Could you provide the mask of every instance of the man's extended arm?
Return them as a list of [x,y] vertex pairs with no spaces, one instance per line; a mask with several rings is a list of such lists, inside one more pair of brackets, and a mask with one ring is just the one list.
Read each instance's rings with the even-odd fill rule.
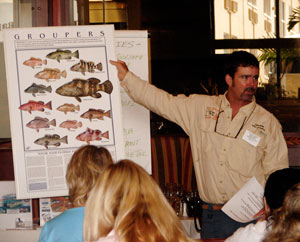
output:
[[118,77],[121,82],[121,85],[129,96],[137,103],[142,105],[151,111],[156,113],[161,116],[169,120],[178,124],[188,135],[191,122],[193,121],[195,114],[192,107],[191,108],[190,102],[193,102],[191,98],[189,98],[184,95],[173,96],[165,91],[154,86],[142,80],[131,72],[128,69],[124,61],[109,61],[112,65],[116,66],[118,73]]

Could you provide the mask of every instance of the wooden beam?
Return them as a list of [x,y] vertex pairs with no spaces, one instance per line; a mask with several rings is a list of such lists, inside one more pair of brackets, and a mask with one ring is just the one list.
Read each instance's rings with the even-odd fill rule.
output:
[[212,41],[212,45],[211,47],[215,49],[249,49],[270,48],[300,48],[300,38],[280,38],[278,39],[236,39],[216,40]]

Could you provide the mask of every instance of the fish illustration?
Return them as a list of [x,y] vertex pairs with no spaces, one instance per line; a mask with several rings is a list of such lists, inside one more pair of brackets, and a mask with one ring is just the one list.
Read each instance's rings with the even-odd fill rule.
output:
[[70,68],[70,70],[78,72],[81,72],[84,76],[86,71],[87,72],[94,73],[96,69],[100,71],[102,71],[103,67],[101,62],[95,65],[96,64],[92,61],[88,61],[80,60],[80,62],[74,65]]
[[39,129],[44,128],[48,128],[51,126],[49,125],[56,126],[56,120],[54,119],[51,121],[48,120],[50,119],[39,117],[38,116],[36,117],[28,123],[27,122],[26,127],[34,129],[36,129],[38,133],[39,131]]
[[67,113],[68,112],[75,112],[75,110],[79,111],[80,110],[80,106],[78,105],[75,106],[74,104],[70,104],[66,103],[62,105],[57,108],[58,111],[61,111],[65,113],[66,115]]
[[52,91],[52,87],[50,86],[46,87],[45,85],[37,85],[36,83],[32,83],[32,85],[24,90],[25,93],[30,93],[35,97],[36,97],[36,93],[43,93],[47,92],[51,93]]
[[44,147],[48,149],[48,146],[60,146],[62,142],[63,143],[68,144],[67,136],[65,136],[62,138],[60,138],[60,136],[56,134],[51,135],[47,134],[43,137],[39,138],[33,142],[36,144],[46,146]]
[[87,127],[86,131],[80,134],[75,138],[80,141],[84,141],[88,143],[86,144],[90,144],[90,142],[95,140],[99,141],[103,138],[109,139],[109,132],[107,131],[103,133],[99,130],[95,130],[88,128]]
[[88,119],[91,121],[93,120],[91,119],[97,119],[101,120],[105,119],[103,118],[104,116],[109,117],[111,117],[111,112],[109,109],[106,113],[104,110],[100,109],[96,110],[98,109],[89,109],[89,110],[82,114],[80,117]]
[[79,54],[78,50],[74,51],[73,54],[70,50],[66,50],[58,49],[56,51],[49,53],[46,57],[50,59],[54,59],[58,61],[60,64],[60,60],[63,59],[71,59],[72,57],[79,58]]
[[25,111],[27,111],[31,114],[32,111],[44,111],[45,107],[46,108],[50,110],[52,110],[52,105],[50,100],[47,104],[43,104],[45,103],[41,101],[33,101],[31,100],[27,103],[23,104],[18,108]]
[[72,127],[72,129],[77,129],[78,127],[82,127],[82,122],[79,121],[79,122],[76,120],[67,120],[63,122],[59,125],[59,127],[68,129],[69,131]]
[[66,78],[67,76],[67,74],[65,70],[61,72],[59,69],[55,68],[56,69],[49,68],[45,68],[44,70],[37,73],[33,76],[37,78],[46,80],[48,82],[51,78],[52,80],[59,79],[62,77]]
[[66,96],[75,97],[80,103],[81,101],[80,97],[90,96],[96,98],[100,98],[102,95],[97,91],[102,91],[111,94],[113,87],[112,83],[108,80],[103,83],[100,84],[100,80],[96,78],[90,78],[86,80],[82,79],[74,79],[70,82],[63,85],[56,89],[56,93],[63,96]]
[[43,60],[39,58],[32,57],[29,59],[24,61],[23,64],[27,66],[29,66],[33,68],[35,68],[37,66],[42,66],[43,64],[45,65],[47,64],[47,60],[45,60],[47,59]]

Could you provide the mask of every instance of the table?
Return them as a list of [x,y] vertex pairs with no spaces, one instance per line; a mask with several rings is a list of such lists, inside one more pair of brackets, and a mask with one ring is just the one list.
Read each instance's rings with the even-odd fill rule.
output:
[[22,230],[13,229],[11,230],[0,230],[0,242],[37,242],[39,238],[40,232],[42,230],[38,229],[34,229]]

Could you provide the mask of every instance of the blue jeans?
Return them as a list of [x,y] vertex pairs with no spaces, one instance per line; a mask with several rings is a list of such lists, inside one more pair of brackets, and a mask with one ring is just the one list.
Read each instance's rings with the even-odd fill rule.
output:
[[201,219],[201,239],[216,238],[222,238],[224,239],[228,237],[234,233],[238,228],[247,226],[250,223],[241,223],[234,220],[229,217],[221,210],[212,210],[212,208],[211,204],[208,204],[208,209],[203,209]]

